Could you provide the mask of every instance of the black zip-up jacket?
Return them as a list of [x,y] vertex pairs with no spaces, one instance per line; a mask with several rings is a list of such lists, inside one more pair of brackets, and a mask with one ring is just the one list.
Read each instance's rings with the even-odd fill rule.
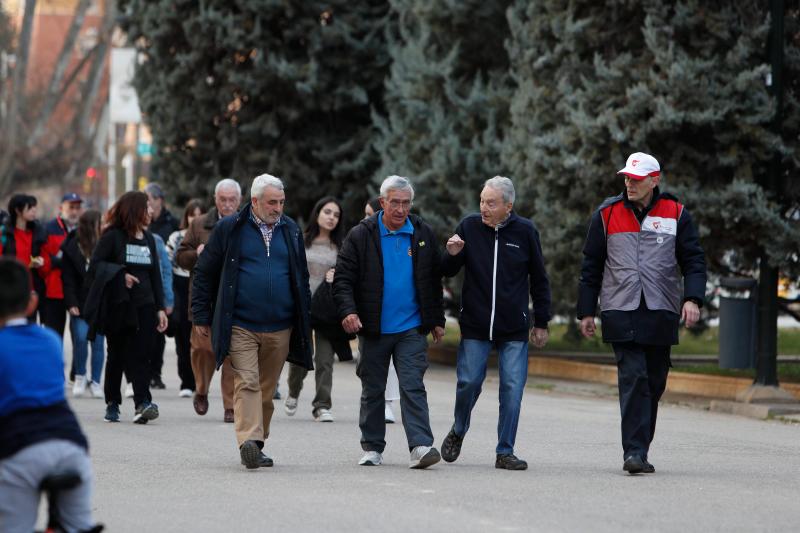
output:
[[[358,315],[362,324],[361,335],[374,337],[381,335],[381,318],[383,295],[383,259],[377,213],[356,225],[348,234],[339,252],[333,284],[333,291],[340,319],[354,313]],[[445,323],[440,265],[441,249],[431,227],[416,215],[408,215],[414,230],[412,237],[412,259],[415,287],[420,310],[422,333],[426,334],[437,326],[444,327]]]
[[61,273],[65,303],[66,308],[77,307],[82,314],[89,291],[90,285],[88,273],[88,261],[80,249],[76,231],[72,230],[60,247],[63,254],[61,260]]
[[512,211],[508,219],[496,228],[491,228],[482,222],[480,214],[471,214],[464,218],[455,230],[465,243],[463,250],[455,256],[445,253],[442,262],[442,273],[448,277],[455,276],[464,265],[465,271],[461,300],[460,322],[462,338],[503,342],[510,341],[524,341],[528,339],[531,322],[529,314],[529,295],[533,302],[533,327],[546,329],[551,316],[551,295],[549,281],[545,268],[538,230],[530,220],[520,217]]

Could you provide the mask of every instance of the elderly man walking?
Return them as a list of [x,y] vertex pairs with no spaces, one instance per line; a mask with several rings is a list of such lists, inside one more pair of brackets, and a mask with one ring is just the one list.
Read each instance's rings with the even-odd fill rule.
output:
[[[442,445],[442,456],[448,463],[458,459],[464,438],[469,428],[471,412],[480,394],[486,375],[488,357],[492,348],[497,349],[500,378],[498,437],[495,468],[511,470],[526,470],[527,463],[513,454],[521,406],[521,402],[528,374],[528,339],[539,349],[547,343],[550,316],[550,287],[544,264],[538,231],[530,220],[521,218],[514,213],[515,190],[512,181],[505,177],[497,176],[486,181],[480,195],[480,213],[470,215],[463,219],[448,242],[442,264],[443,275],[450,277],[455,276],[463,266],[465,273],[462,289],[461,336],[457,357],[457,385],[454,423]],[[529,317],[529,295],[533,302],[533,317]]]
[[234,373],[234,423],[241,461],[248,469],[273,466],[273,461],[262,450],[270,432],[270,424],[274,409],[273,394],[285,360],[313,370],[309,311],[310,305],[309,276],[302,233],[297,224],[283,213],[285,199],[284,186],[280,179],[266,174],[255,178],[251,188],[251,203],[236,214],[226,217],[217,224],[197,262],[192,288],[192,308],[194,324],[201,336],[211,336],[218,368],[228,356]]
[[655,432],[658,403],[665,389],[670,363],[671,345],[678,344],[679,321],[683,320],[688,328],[698,320],[706,286],[706,263],[696,230],[688,211],[672,195],[659,192],[660,165],[652,155],[638,152],[629,156],[626,166],[617,173],[624,175],[625,191],[620,195],[606,199],[592,216],[583,253],[577,312],[582,334],[588,338],[595,334],[595,316],[599,297],[604,342],[612,344],[617,362],[624,469],[631,474],[656,472],[647,456]]
[[440,269],[440,250],[431,227],[410,212],[415,190],[405,177],[392,176],[383,181],[380,190],[381,211],[361,222],[349,232],[338,256],[334,280],[334,296],[345,331],[363,336],[363,350],[356,369],[362,384],[360,413],[361,445],[365,453],[358,464],[369,466],[382,464],[386,430],[384,393],[390,361],[393,357],[400,384],[402,419],[410,451],[410,469],[426,468],[440,461],[440,453],[434,448],[425,387],[423,380],[427,366],[427,334],[431,332],[435,343],[444,336],[444,318]]
[[[193,273],[197,260],[208,242],[211,233],[218,221],[237,212],[241,201],[241,188],[238,182],[232,179],[222,179],[215,185],[214,206],[205,214],[192,221],[176,253],[176,261],[180,267]],[[195,412],[199,415],[205,415],[209,409],[208,395],[210,384],[216,368],[216,360],[209,336],[202,336],[193,326],[190,338],[191,350],[190,358],[196,386],[193,402]],[[233,373],[229,359],[225,359],[222,366],[220,382],[224,409],[224,422],[234,423],[233,404]],[[193,319],[190,306],[189,313],[189,321],[193,323]],[[190,302],[192,280],[190,279]]]

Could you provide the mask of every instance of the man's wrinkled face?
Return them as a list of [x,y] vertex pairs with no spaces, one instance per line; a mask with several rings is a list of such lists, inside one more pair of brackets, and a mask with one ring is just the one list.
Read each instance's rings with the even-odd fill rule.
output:
[[491,187],[484,187],[480,195],[480,211],[482,222],[488,226],[493,228],[504,221],[507,218],[513,207],[512,202],[504,202],[502,192]]
[[252,205],[256,215],[268,225],[272,225],[276,223],[282,214],[284,207],[285,199],[285,195],[284,191],[273,187],[266,187],[261,196],[252,198]]
[[660,176],[649,176],[642,179],[635,179],[626,175],[624,178],[628,200],[634,203],[640,203],[644,201],[651,192],[658,184]]
[[235,187],[221,187],[216,193],[214,198],[216,207],[218,212],[221,217],[229,216],[233,214],[238,210],[241,200],[241,196]]
[[385,198],[381,197],[380,202],[384,212],[383,219],[383,223],[389,230],[394,231],[398,230],[404,225],[409,214],[412,204],[412,194],[410,190],[401,189],[397,190],[389,190]]
[[72,225],[76,225],[81,214],[82,210],[82,206],[81,202],[71,201],[66,202],[62,202],[60,210],[61,218],[68,222],[68,224]]

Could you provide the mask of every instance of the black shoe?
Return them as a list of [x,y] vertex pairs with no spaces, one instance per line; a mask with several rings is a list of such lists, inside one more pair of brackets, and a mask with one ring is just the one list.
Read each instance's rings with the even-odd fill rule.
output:
[[526,461],[522,460],[511,454],[497,454],[495,466],[497,469],[516,470],[526,470],[528,466]]
[[645,463],[639,455],[631,455],[625,459],[623,466],[623,470],[631,474],[635,474],[644,472],[645,467]]
[[133,420],[134,423],[139,424],[147,424],[148,421],[156,419],[159,415],[158,407],[155,403],[145,402],[136,408]]
[[459,436],[455,433],[454,428],[452,428],[444,440],[441,447],[441,453],[442,457],[445,461],[450,463],[455,461],[459,457],[463,441],[464,436]]
[[274,400],[280,400],[282,397],[277,387],[276,388],[273,397]]
[[264,454],[265,453],[261,452],[259,454],[258,462],[258,466],[261,467],[272,467],[274,463],[272,459]]
[[166,387],[162,380],[160,376],[156,376],[151,379],[150,387],[153,389],[157,389],[162,390],[166,388]]
[[256,441],[252,440],[248,440],[241,445],[240,450],[241,463],[248,469],[258,469],[261,465],[261,455],[263,455]]
[[646,460],[644,462],[644,466],[642,472],[643,473],[655,473],[655,469],[653,465]]
[[106,411],[104,418],[106,422],[114,423],[119,422],[120,413],[119,408],[119,404],[111,402],[107,404]]

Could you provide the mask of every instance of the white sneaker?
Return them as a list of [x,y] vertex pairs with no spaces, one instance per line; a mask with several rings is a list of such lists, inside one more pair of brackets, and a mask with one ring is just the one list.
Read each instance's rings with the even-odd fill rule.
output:
[[104,391],[102,386],[98,383],[92,381],[90,384],[90,391],[93,398],[100,399],[104,399]]
[[190,389],[181,389],[179,393],[179,397],[186,398],[192,397],[194,392]]
[[330,411],[327,409],[322,408],[317,410],[314,417],[316,421],[321,422],[333,422],[334,418]]
[[298,404],[298,399],[288,395],[285,401],[284,406],[285,413],[289,416],[293,416],[296,412]]
[[132,398],[134,395],[133,388],[131,383],[128,383],[125,390],[125,398]]
[[385,402],[385,422],[388,423],[395,423],[396,421],[395,416],[394,414],[391,406],[392,402],[391,400]]
[[410,461],[409,468],[414,469],[423,469],[439,462],[441,458],[440,454],[435,448],[427,446],[417,446],[412,451],[410,455]]
[[379,452],[373,451],[367,451],[360,460],[358,464],[362,466],[376,466],[382,464],[382,456]]
[[82,375],[75,375],[74,384],[72,390],[73,397],[83,397],[86,392],[88,384],[86,376]]

